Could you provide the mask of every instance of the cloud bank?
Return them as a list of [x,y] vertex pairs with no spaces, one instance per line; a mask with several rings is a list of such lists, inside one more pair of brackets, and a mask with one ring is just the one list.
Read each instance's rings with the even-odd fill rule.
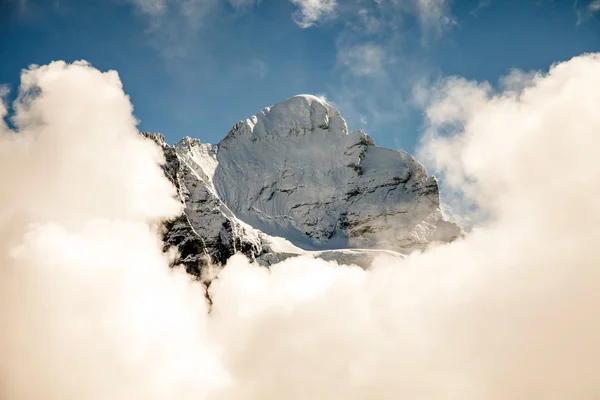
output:
[[596,398],[600,393],[597,368],[600,326],[596,316],[599,302],[600,172],[596,163],[600,126],[600,55],[585,55],[553,66],[548,73],[520,75],[524,84],[496,94],[488,85],[452,78],[423,93],[429,123],[421,153],[464,196],[486,211],[488,218],[465,239],[392,264],[381,258],[368,271],[299,256],[265,270],[236,255],[211,284],[212,310],[208,315],[202,289],[178,269],[168,269],[169,254],[163,254],[155,225],[180,211],[160,168],[160,151],[138,136],[130,104],[115,72],[102,73],[83,63],[54,63],[25,71],[15,117],[18,134],[3,126],[1,135],[0,252],[0,311],[5,327],[0,333],[0,398],[55,399],[371,399],[532,399]]
[[0,128],[0,311],[3,327],[0,331],[0,399],[196,399],[217,373],[203,327],[205,310],[202,289],[194,286],[182,271],[168,269],[168,255],[163,254],[154,223],[180,213],[180,206],[172,197],[175,193],[158,166],[163,160],[161,152],[138,134],[130,102],[115,71],[102,73],[83,62],[67,65],[61,61],[45,66],[33,67],[23,72],[14,121],[19,132],[10,131],[4,123]]

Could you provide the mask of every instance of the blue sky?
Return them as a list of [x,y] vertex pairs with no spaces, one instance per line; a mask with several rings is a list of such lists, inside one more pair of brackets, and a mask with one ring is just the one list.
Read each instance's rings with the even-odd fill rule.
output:
[[217,143],[238,120],[251,116],[264,107],[300,93],[321,94],[339,108],[352,129],[364,129],[380,145],[414,151],[421,122],[421,112],[413,101],[413,86],[452,75],[495,83],[512,69],[545,70],[553,63],[587,52],[600,51],[600,0],[577,0],[261,0],[0,0],[0,83],[6,83],[14,91],[18,84],[20,70],[31,64],[43,64],[59,59],[70,61],[85,59],[101,70],[117,69],[141,121],[140,130],[164,133],[171,144],[184,136],[198,137],[204,142]]

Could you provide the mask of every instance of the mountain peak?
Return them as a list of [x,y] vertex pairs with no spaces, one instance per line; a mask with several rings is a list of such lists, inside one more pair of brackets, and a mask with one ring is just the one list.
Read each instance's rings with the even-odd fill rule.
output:
[[339,111],[328,104],[321,98],[312,95],[302,94],[287,99],[272,106],[264,108],[256,115],[236,124],[222,142],[238,137],[248,140],[272,139],[284,137],[303,136],[309,134],[326,132],[330,135],[340,136],[348,134],[348,128],[346,122],[341,116]]
[[[238,251],[263,260],[282,257],[282,253],[320,252],[341,249],[384,249],[402,253],[423,249],[435,242],[449,242],[462,234],[461,228],[444,219],[440,208],[438,182],[427,174],[423,165],[405,152],[378,147],[368,135],[361,131],[348,132],[346,122],[337,110],[316,95],[298,95],[266,108],[248,119],[240,121],[218,145],[200,144],[200,140],[187,137],[166,151],[171,153],[168,175],[175,183],[185,204],[185,216],[168,233],[168,242],[176,244],[181,248],[204,249],[213,261],[222,262]],[[197,255],[187,254],[187,259],[198,262]]]
[[331,107],[327,102],[325,98],[321,96],[318,96],[310,94],[299,94],[280,102],[282,103],[294,99],[303,99],[310,103],[315,102],[317,102],[325,106]]

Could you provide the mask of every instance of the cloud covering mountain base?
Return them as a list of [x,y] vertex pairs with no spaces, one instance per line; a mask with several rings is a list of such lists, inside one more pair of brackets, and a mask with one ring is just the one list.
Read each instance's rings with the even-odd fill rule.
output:
[[172,255],[163,253],[158,231],[161,221],[181,212],[173,190],[159,167],[161,151],[138,134],[132,107],[115,72],[102,73],[83,62],[68,65],[60,62],[24,70],[13,122],[19,132],[0,126],[0,271],[0,397],[8,399],[398,399],[594,398],[600,395],[599,345],[600,261],[600,170],[596,161],[600,140],[600,55],[587,55],[553,66],[548,73],[527,75],[498,94],[487,85],[452,78],[421,95],[427,107],[428,128],[421,151],[427,162],[444,173],[445,181],[488,216],[466,238],[395,263],[379,258],[368,271],[300,256],[265,269],[235,255],[209,287],[213,304],[209,314],[203,287],[178,268],[168,268]]

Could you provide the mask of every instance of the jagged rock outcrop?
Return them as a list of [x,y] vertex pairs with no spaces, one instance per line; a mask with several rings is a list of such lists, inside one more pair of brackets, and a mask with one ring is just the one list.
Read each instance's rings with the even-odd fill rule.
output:
[[[238,250],[266,265],[302,251],[311,251],[326,259],[346,258],[359,254],[359,250],[340,252],[332,249],[386,249],[405,254],[415,250],[421,250],[436,242],[448,242],[463,234],[458,226],[444,219],[440,209],[438,184],[434,177],[427,176],[424,167],[406,152],[377,147],[369,136],[360,131],[348,133],[346,122],[335,109],[314,96],[301,95],[264,109],[257,115],[238,123],[218,145],[204,144],[196,139],[186,138],[173,146],[167,145],[160,134],[144,134],[163,147],[166,156],[165,173],[176,187],[181,201],[185,203],[185,212],[179,219],[168,224],[165,239],[166,244],[179,246],[182,261],[192,273],[199,273],[199,269],[209,261],[223,263]],[[374,253],[364,251],[360,260]]]
[[177,246],[180,253],[179,261],[186,266],[188,272],[199,276],[201,267],[210,263],[225,263],[227,259],[237,252],[241,252],[254,259],[270,251],[263,234],[239,221],[217,195],[212,184],[212,175],[216,166],[216,146],[208,144],[201,144],[199,140],[186,138],[173,146],[167,145],[162,134],[143,133],[144,136],[155,141],[164,151],[166,162],[163,166],[166,175],[176,188],[179,198],[185,206],[185,211],[177,220],[166,222],[164,240],[166,247]]

